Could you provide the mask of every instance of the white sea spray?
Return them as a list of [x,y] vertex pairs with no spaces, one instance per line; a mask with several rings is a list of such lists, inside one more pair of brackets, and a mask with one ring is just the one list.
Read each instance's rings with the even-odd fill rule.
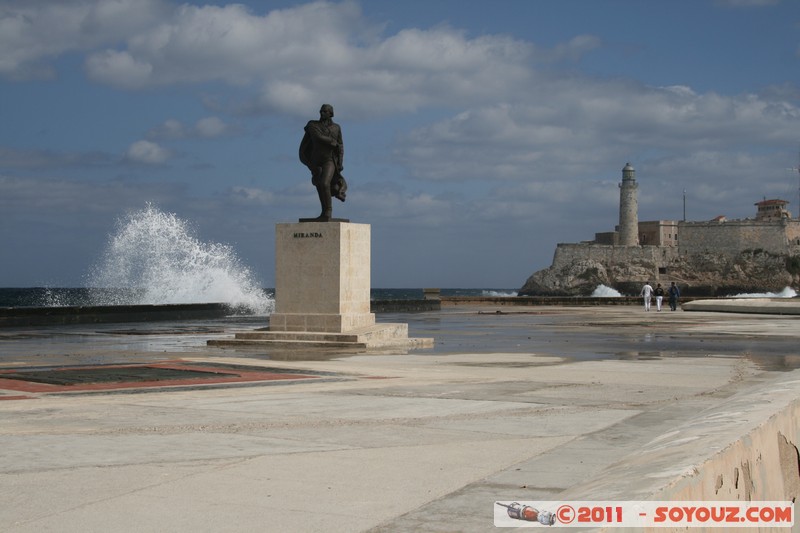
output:
[[98,305],[225,303],[237,310],[261,315],[270,313],[274,308],[274,300],[267,296],[254,280],[250,269],[243,265],[232,248],[225,244],[201,242],[193,233],[187,223],[172,213],[164,213],[149,203],[144,210],[137,211],[118,221],[116,231],[111,237],[100,261],[92,268],[86,285],[93,289],[93,304]]
[[731,297],[735,298],[793,298],[797,296],[797,292],[792,288],[787,286],[781,291],[777,293],[770,292],[760,293],[746,293],[738,294]]
[[589,297],[620,297],[623,295],[616,290],[607,286],[600,284],[595,289]]

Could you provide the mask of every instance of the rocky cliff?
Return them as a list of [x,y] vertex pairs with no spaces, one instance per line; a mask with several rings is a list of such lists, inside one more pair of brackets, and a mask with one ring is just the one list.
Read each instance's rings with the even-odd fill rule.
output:
[[561,261],[557,254],[552,266],[531,275],[518,293],[522,296],[588,296],[600,284],[613,288],[626,295],[637,295],[645,281],[666,286],[675,280],[685,296],[723,296],[741,293],[779,292],[788,286],[798,290],[800,286],[800,256],[782,255],[757,250],[742,252],[734,256],[710,253],[666,257],[657,262],[637,254],[619,254],[614,259],[572,256]]

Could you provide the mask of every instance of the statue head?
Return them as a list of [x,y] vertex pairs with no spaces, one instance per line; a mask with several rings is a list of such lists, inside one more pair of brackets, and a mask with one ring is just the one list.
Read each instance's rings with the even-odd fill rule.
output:
[[321,119],[328,119],[334,117],[334,110],[332,105],[328,104],[323,104],[320,109],[320,115]]

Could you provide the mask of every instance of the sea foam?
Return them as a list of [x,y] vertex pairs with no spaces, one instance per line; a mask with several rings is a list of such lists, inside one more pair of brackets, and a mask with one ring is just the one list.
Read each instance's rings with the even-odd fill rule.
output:
[[620,297],[623,295],[616,290],[602,284],[597,286],[590,296],[591,297]]
[[274,301],[256,283],[249,268],[243,265],[231,247],[224,244],[202,242],[194,235],[187,222],[170,213],[166,213],[149,204],[144,209],[130,214],[117,222],[116,232],[111,236],[100,261],[92,268],[86,284],[93,289],[92,301],[96,305],[224,303],[239,311],[257,314],[269,314],[274,308]]

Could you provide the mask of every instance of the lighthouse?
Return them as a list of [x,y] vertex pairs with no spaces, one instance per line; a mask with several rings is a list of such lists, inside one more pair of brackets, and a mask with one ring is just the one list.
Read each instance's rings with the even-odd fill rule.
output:
[[618,230],[619,236],[619,245],[628,246],[637,246],[639,243],[638,232],[638,207],[637,190],[638,186],[635,179],[635,170],[629,162],[628,162],[622,170],[622,181],[620,185],[619,222]]

